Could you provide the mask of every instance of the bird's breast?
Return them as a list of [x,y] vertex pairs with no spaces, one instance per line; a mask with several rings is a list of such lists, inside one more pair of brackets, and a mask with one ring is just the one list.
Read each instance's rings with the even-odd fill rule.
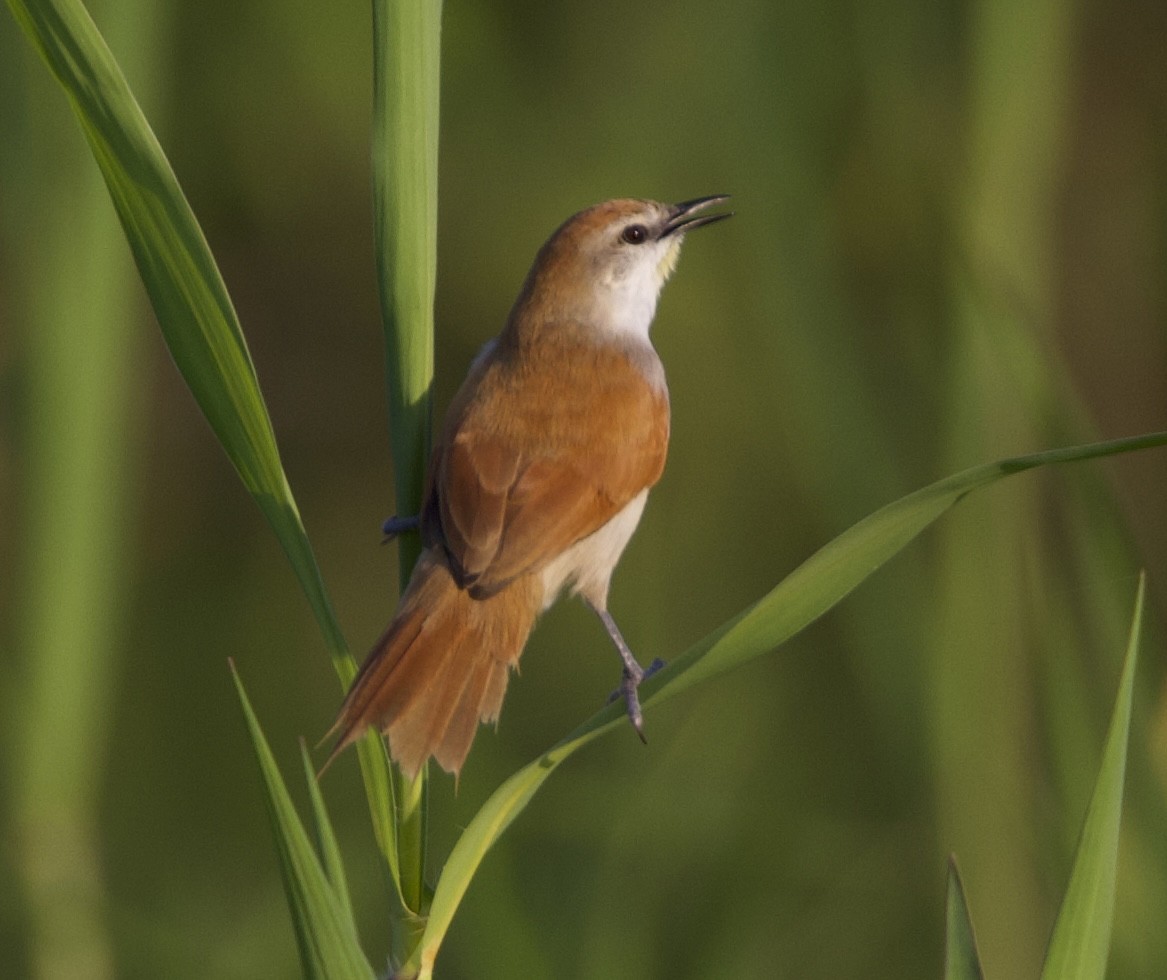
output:
[[565,587],[582,595],[599,608],[605,608],[610,580],[616,564],[640,521],[649,494],[646,487],[604,525],[588,536],[576,542],[546,565],[541,571],[544,594],[543,608],[550,606]]

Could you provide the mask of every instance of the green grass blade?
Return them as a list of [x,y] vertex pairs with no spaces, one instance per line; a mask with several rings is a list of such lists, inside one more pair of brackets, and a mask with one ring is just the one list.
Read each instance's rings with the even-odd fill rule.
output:
[[1144,603],[1145,576],[1141,576],[1139,583],[1121,681],[1107,737],[1101,766],[1082,830],[1068,887],[1057,917],[1042,972],[1042,980],[1101,980],[1105,975],[1110,943],[1117,872],[1119,838],[1134,682]]
[[[66,94],[105,180],[170,352],[216,436],[280,541],[323,633],[341,682],[347,684],[357,671],[339,627],[280,460],[272,427],[237,317],[208,245],[164,154],[99,31],[78,0],[9,0],[10,8]],[[376,836],[396,883],[396,842],[389,769],[384,752],[362,742],[359,755]]]
[[264,783],[265,799],[277,845],[282,876],[299,948],[304,976],[308,978],[373,980],[374,974],[361,950],[351,915],[329,881],[298,816],[240,679],[232,664],[231,669]]
[[[695,684],[772,650],[821,616],[967,494],[1015,473],[1043,466],[1097,458],[1167,444],[1167,431],[1131,438],[1048,451],[982,465],[937,482],[880,509],[820,549],[757,603],[698,643],[644,684],[641,704],[647,710]],[[601,710],[543,755],[507,779],[477,813],[453,849],[436,887],[422,950],[422,965],[431,968],[452,917],[483,857],[558,765],[575,751],[624,722],[623,704],[614,703]]]
[[958,867],[954,856],[949,858],[947,890],[947,926],[944,980],[983,980],[983,974],[970,915]]
[[336,898],[348,920],[355,921],[343,861],[310,755],[305,742],[301,739],[301,753],[306,782],[308,786],[313,813],[316,843],[323,869]]

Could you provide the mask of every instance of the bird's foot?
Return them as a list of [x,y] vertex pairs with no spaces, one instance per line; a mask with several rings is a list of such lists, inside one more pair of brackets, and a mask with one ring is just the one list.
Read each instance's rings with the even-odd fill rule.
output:
[[387,543],[404,533],[418,530],[420,523],[419,515],[407,517],[399,517],[395,515],[385,520],[381,529],[384,536],[382,543]]
[[627,717],[642,743],[648,744],[643,729],[643,715],[638,692],[639,685],[666,665],[664,660],[657,658],[650,663],[647,669],[643,669],[634,661],[623,670],[621,686],[610,694],[608,704],[623,696],[625,701]]

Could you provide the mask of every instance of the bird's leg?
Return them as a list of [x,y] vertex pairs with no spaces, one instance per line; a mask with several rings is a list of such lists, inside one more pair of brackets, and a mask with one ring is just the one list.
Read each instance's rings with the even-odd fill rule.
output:
[[382,543],[386,543],[407,532],[419,530],[420,522],[420,514],[407,517],[399,517],[395,515],[384,520],[381,530],[384,536]]
[[624,666],[620,688],[609,697],[609,703],[622,695],[625,700],[628,718],[642,742],[647,742],[643,730],[643,717],[638,694],[638,688],[642,681],[658,671],[666,664],[659,658],[653,660],[647,669],[641,667],[629,648],[612,616],[607,610],[589,602],[590,606],[600,619],[617,649]]

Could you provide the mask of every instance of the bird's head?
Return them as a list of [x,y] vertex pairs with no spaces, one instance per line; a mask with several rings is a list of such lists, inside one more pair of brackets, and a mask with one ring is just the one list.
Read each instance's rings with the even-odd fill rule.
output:
[[617,334],[647,337],[660,292],[675,267],[686,232],[728,217],[731,213],[700,213],[727,199],[727,195],[715,195],[671,205],[640,199],[620,199],[605,202],[573,215],[555,232],[539,252],[511,318],[532,317],[549,327],[556,322],[574,322]]

